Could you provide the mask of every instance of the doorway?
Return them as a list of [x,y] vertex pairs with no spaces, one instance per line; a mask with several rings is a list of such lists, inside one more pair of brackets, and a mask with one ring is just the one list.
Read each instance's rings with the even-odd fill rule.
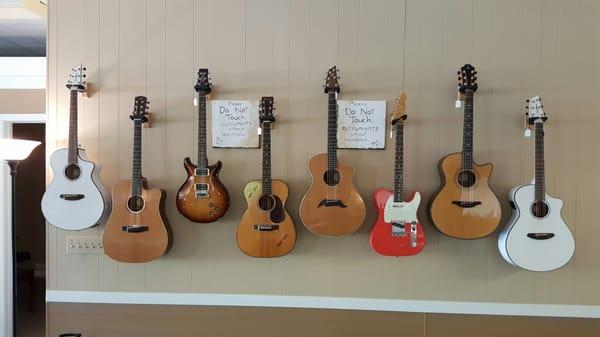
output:
[[40,201],[45,190],[45,124],[37,123],[12,123],[12,137],[18,139],[36,140],[42,142],[31,154],[28,158],[19,164],[16,180],[16,199],[15,206],[17,249],[17,337],[43,337],[45,333],[45,266],[46,262],[45,221],[41,211]]

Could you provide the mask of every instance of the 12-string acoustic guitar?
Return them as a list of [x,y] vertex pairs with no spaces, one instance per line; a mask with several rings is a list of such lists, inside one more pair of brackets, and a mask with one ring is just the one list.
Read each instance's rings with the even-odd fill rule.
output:
[[198,78],[195,87],[194,87],[198,94],[198,166],[194,165],[188,156],[184,160],[184,167],[187,173],[187,178],[183,185],[179,189],[176,200],[177,207],[180,213],[193,222],[204,223],[213,222],[224,216],[229,207],[229,194],[225,187],[220,181],[219,176],[222,166],[221,160],[212,166],[208,166],[207,154],[206,131],[206,108],[207,96],[211,91],[211,85],[208,75],[208,69],[202,68],[198,70]]
[[393,191],[385,189],[377,189],[374,194],[374,201],[378,211],[378,216],[370,236],[370,242],[373,249],[379,254],[389,256],[408,256],[417,254],[422,251],[425,244],[425,235],[422,226],[417,217],[417,213],[421,199],[420,193],[415,191],[410,201],[405,201],[404,194],[403,153],[403,144],[404,122],[407,117],[405,113],[406,107],[406,94],[402,92],[396,103],[392,120],[392,126],[396,132],[394,186]]
[[99,179],[100,171],[100,166],[87,159],[84,149],[78,147],[78,93],[86,91],[84,68],[81,64],[72,70],[67,83],[70,95],[69,141],[67,149],[60,149],[54,152],[50,159],[50,164],[54,173],[52,181],[43,196],[41,206],[44,217],[53,226],[66,230],[82,230],[105,222],[110,212],[110,197],[107,191]]
[[498,247],[502,256],[508,263],[530,271],[549,271],[557,269],[568,263],[573,256],[575,249],[575,242],[571,232],[561,216],[561,212],[563,204],[562,200],[552,197],[545,192],[544,130],[543,126],[548,117],[543,110],[540,97],[535,95],[528,100],[527,123],[534,126],[535,150],[534,181],[530,184],[516,186],[509,193],[509,200],[513,211],[512,216],[507,225],[501,232],[498,242]]
[[338,163],[337,152],[337,114],[338,110],[337,95],[340,90],[338,72],[335,66],[328,70],[324,90],[328,97],[328,140],[327,153],[318,154],[312,157],[309,162],[309,168],[312,178],[312,184],[302,200],[300,207],[300,216],[305,226],[314,233],[327,236],[338,236],[352,233],[359,229],[365,219],[366,207],[363,200],[353,184],[354,168]]
[[146,188],[146,180],[142,176],[142,124],[147,122],[147,115],[148,103],[146,97],[138,96],[135,100],[133,113],[130,117],[134,122],[134,137],[132,175],[131,180],[123,180],[113,186],[112,193],[113,209],[103,234],[103,244],[106,255],[116,261],[132,263],[141,263],[155,260],[167,252],[171,244],[171,231],[164,215],[164,191],[158,188],[150,189]]
[[285,204],[288,197],[288,188],[284,181],[271,179],[271,127],[275,121],[275,117],[273,113],[273,97],[262,97],[259,110],[262,135],[263,159],[262,180],[249,181],[243,190],[248,206],[237,229],[236,238],[239,249],[245,254],[254,257],[266,258],[286,255],[293,249],[296,239],[295,224],[285,208]]
[[501,209],[498,199],[488,184],[493,168],[492,164],[476,165],[473,160],[473,96],[478,87],[475,68],[471,64],[466,64],[458,71],[459,77],[459,91],[464,100],[463,152],[450,154],[441,159],[438,166],[442,183],[440,188],[433,198],[430,205],[430,216],[435,226],[443,233],[451,237],[462,239],[476,239],[489,235],[498,227],[501,216]]

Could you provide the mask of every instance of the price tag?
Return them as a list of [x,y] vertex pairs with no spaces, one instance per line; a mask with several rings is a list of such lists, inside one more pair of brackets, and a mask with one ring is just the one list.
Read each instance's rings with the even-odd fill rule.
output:
[[455,102],[455,109],[461,109],[462,107],[462,101],[459,99],[458,98]]
[[194,106],[198,106],[198,102],[197,98],[194,98],[193,102]]
[[260,127],[258,128],[257,129],[257,134],[260,135],[262,134],[262,128]]
[[528,138],[531,137],[531,131],[528,127],[526,130],[525,128],[524,135],[524,136]]

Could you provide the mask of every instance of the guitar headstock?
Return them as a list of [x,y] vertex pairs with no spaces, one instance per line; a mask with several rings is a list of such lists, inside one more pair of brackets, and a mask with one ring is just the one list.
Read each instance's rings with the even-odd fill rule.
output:
[[546,114],[543,110],[543,107],[541,99],[539,95],[530,97],[527,101],[526,116],[529,124],[533,124],[537,121],[545,122],[548,118]]
[[71,90],[76,90],[83,93],[86,89],[86,83],[85,79],[86,75],[85,72],[86,68],[81,64],[80,64],[73,69],[72,70],[67,81],[66,87]]
[[134,109],[131,115],[130,114],[130,119],[135,120],[133,121],[140,120],[144,123],[148,122],[148,116],[149,102],[145,96],[136,96],[134,100]]
[[210,82],[209,72],[207,68],[199,68],[198,73],[197,83],[195,84],[194,89],[199,93],[204,95],[208,95],[212,90],[212,85]]
[[261,100],[259,104],[259,117],[261,124],[265,122],[271,122],[269,123],[275,122],[274,107],[274,98],[271,96],[266,96],[261,98]]
[[477,72],[474,67],[470,64],[466,64],[458,71],[459,93],[464,94],[466,90],[472,90],[474,93],[478,89],[477,78]]
[[328,70],[327,75],[325,80],[324,91],[326,93],[335,92],[339,93],[340,91],[339,80],[340,78],[338,74],[339,70],[336,66],[334,66]]
[[402,92],[397,98],[393,109],[392,120],[392,125],[394,125],[398,123],[403,123],[406,118],[407,118],[406,111],[406,106],[407,96],[405,92]]

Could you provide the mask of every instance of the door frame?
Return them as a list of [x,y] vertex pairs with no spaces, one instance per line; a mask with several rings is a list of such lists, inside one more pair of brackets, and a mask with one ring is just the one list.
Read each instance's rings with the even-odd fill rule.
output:
[[[0,328],[0,337],[7,337],[12,336],[12,286],[12,272],[11,227],[11,216],[10,212],[11,208],[11,196],[10,177],[7,163],[0,163],[0,268]],[[0,114],[0,138],[7,138],[12,136],[12,125],[16,123],[46,123],[46,114]]]

